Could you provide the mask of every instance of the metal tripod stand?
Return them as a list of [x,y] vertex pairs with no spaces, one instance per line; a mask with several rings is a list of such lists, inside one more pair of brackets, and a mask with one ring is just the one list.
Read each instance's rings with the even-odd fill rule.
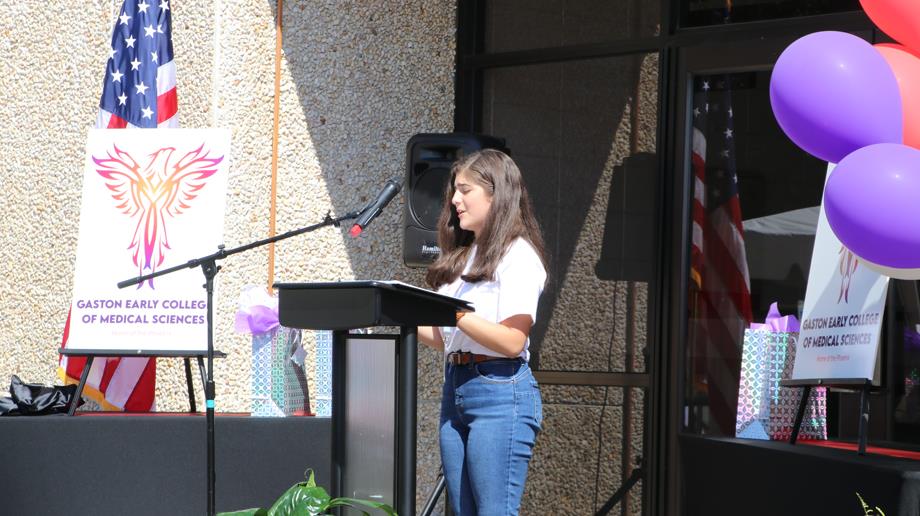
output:
[[[443,467],[439,467],[436,484],[428,498],[421,513],[421,516],[430,516],[432,513],[436,505],[439,498],[445,487],[445,481],[443,471]],[[445,516],[451,516],[451,511],[449,505],[445,505]]]

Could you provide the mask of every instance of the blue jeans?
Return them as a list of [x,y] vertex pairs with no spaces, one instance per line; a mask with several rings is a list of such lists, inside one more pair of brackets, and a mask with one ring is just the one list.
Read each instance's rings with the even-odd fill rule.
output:
[[459,516],[514,515],[518,513],[532,450],[542,422],[542,403],[539,389],[527,363],[520,359],[501,359],[461,366],[447,365],[442,396],[440,424],[440,447],[446,485],[453,512]]

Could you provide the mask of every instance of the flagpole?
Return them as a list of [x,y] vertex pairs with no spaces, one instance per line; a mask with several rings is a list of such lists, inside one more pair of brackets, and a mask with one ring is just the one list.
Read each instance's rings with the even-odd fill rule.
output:
[[[272,152],[271,191],[270,203],[269,236],[274,236],[276,231],[276,222],[277,200],[276,201],[279,152],[280,99],[281,67],[283,35],[282,31],[283,25],[282,20],[283,0],[277,0],[275,56],[274,104]],[[267,290],[271,293],[274,280],[274,267],[275,247],[272,243],[268,249],[268,277]]]

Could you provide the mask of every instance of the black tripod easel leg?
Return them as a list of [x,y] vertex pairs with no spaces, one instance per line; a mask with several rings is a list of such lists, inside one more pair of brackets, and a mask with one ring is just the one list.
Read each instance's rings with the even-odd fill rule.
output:
[[191,370],[190,358],[186,357],[185,356],[184,360],[184,367],[186,379],[189,401],[189,412],[193,413],[197,412],[197,409],[195,397],[194,387]]
[[606,516],[622,499],[629,490],[642,478],[643,470],[641,467],[637,467],[626,481],[595,514],[595,516]]
[[862,456],[866,453],[868,433],[869,411],[869,401],[870,385],[868,382],[862,389],[860,397],[860,416],[858,426],[858,454]]
[[439,468],[435,487],[429,496],[425,504],[421,513],[421,516],[430,516],[432,513],[436,505],[439,498],[445,487],[445,480],[443,472],[443,468]]
[[797,411],[790,439],[790,444],[796,444],[810,396],[812,386],[807,385],[803,387],[802,394]]
[[91,368],[94,358],[93,356],[87,356],[80,380],[68,410],[68,416],[73,416],[77,408]]
[[197,359],[198,366],[201,382],[202,388],[205,389],[207,382],[207,372],[205,368],[204,360],[200,355]]

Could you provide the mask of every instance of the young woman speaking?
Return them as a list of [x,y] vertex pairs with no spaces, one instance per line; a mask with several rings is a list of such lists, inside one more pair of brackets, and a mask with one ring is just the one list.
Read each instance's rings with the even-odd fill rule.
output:
[[536,318],[537,306],[547,278],[543,240],[517,165],[505,153],[487,149],[462,158],[453,167],[438,227],[441,256],[427,271],[427,282],[441,293],[473,302],[475,313],[458,312],[456,327],[420,327],[418,335],[422,342],[445,353],[445,371],[440,420],[440,451],[452,511],[459,516],[513,515],[518,513],[532,450],[542,422],[542,404],[539,389],[529,367],[529,334]]

